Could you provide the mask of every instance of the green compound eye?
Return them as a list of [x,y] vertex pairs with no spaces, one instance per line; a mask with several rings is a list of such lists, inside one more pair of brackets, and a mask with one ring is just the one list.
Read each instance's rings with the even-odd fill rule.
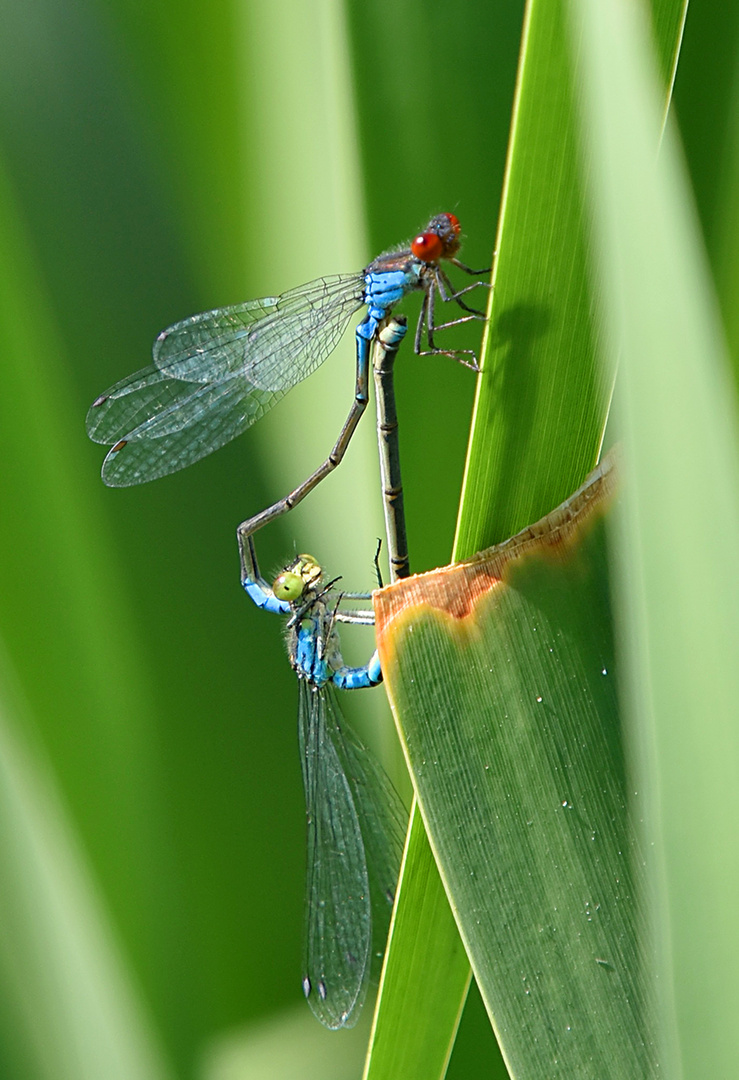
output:
[[273,594],[280,600],[291,602],[297,601],[303,594],[305,587],[305,581],[301,576],[293,572],[286,570],[279,574],[273,583],[272,588]]

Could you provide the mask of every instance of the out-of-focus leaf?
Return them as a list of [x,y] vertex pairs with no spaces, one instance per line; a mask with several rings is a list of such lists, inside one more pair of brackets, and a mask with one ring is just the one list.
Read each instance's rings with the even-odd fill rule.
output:
[[622,432],[627,473],[623,512],[616,537],[617,624],[624,689],[625,722],[633,768],[633,801],[643,825],[660,1013],[660,1055],[665,1076],[732,1077],[739,1070],[734,1020],[739,1009],[739,860],[735,835],[739,811],[739,727],[737,723],[739,615],[739,428],[736,399],[711,281],[674,130],[667,126],[658,158],[653,152],[661,121],[658,82],[639,5],[608,1],[573,0],[573,44],[580,61],[583,92],[583,138],[590,166],[594,250],[608,353],[620,362],[615,415]]
[[32,751],[21,736],[14,676],[0,642],[0,926],[0,994],[2,1001],[0,1028],[4,1073],[29,1080],[165,1080],[173,1076],[113,929],[46,762],[37,745]]

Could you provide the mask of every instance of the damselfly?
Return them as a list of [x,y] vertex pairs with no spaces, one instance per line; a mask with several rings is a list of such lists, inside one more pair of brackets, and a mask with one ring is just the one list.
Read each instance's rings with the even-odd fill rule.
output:
[[266,610],[288,616],[288,654],[299,681],[299,736],[307,818],[307,865],[303,976],[303,991],[315,1016],[329,1028],[351,1027],[357,1020],[373,970],[376,975],[384,949],[400,863],[407,813],[386,774],[349,728],[339,708],[335,689],[356,689],[375,685],[383,679],[376,651],[366,667],[354,668],[343,665],[336,626],[339,622],[373,625],[373,612],[341,610],[343,600],[364,598],[359,594],[342,594],[335,589],[335,581],[324,582],[321,568],[313,557],[300,554],[270,585],[260,576],[251,538],[246,543],[248,571],[242,583],[254,603]]
[[[128,486],[146,482],[184,468],[229,442],[266,413],[286,392],[317,369],[332,352],[353,313],[366,304],[367,314],[356,330],[356,395],[341,435],[326,463],[331,470],[339,461],[367,403],[370,344],[393,306],[408,293],[421,290],[424,296],[415,338],[416,353],[452,355],[477,371],[477,359],[473,350],[448,350],[435,345],[435,331],[476,318],[485,318],[483,313],[467,306],[462,297],[482,281],[455,291],[440,262],[445,260],[473,277],[484,274],[459,262],[460,224],[455,215],[446,213],[435,216],[407,248],[380,256],[359,273],[321,278],[285,293],[195,315],[164,330],[154,342],[153,364],[117,383],[97,399],[88,411],[87,428],[90,439],[111,446],[103,463],[102,478],[110,486]],[[467,314],[438,326],[433,319],[437,294],[442,301],[453,301]],[[421,346],[426,328],[427,348]]]

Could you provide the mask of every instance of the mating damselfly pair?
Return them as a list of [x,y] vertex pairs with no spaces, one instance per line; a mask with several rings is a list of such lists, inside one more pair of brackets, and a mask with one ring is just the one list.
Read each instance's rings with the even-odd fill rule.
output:
[[[483,316],[462,298],[481,281],[455,291],[441,264],[443,260],[476,278],[488,271],[474,271],[459,261],[460,223],[454,214],[437,214],[408,247],[379,256],[361,272],[318,279],[285,293],[197,315],[175,324],[156,338],[151,365],[114,385],[92,404],[86,421],[91,439],[110,446],[103,465],[103,480],[112,487],[140,484],[182,469],[226,444],[266,413],[286,392],[317,369],[335,348],[353,313],[366,305],[366,313],[356,329],[356,366],[354,396],[347,419],[326,461],[293,492],[238,526],[242,584],[258,606],[289,616],[288,654],[299,679],[299,727],[307,812],[308,850],[306,930],[303,988],[314,1012],[329,1027],[349,1026],[356,1020],[373,963],[382,952],[397,874],[402,836],[400,803],[386,775],[345,725],[333,689],[356,689],[378,684],[382,677],[376,654],[364,669],[345,668],[335,630],[337,622],[373,623],[372,613],[342,610],[345,597],[332,582],[324,583],[316,560],[302,556],[286,570],[296,592],[279,596],[281,585],[269,586],[259,574],[251,537],[259,528],[291,509],[340,463],[368,401],[371,349],[393,355],[406,331],[404,323],[389,320],[393,307],[408,294],[419,290],[423,298],[413,347],[418,355],[449,355],[477,371],[477,359],[473,350],[453,350],[436,345],[435,332]],[[440,325],[435,322],[436,299],[457,304],[464,314]],[[407,559],[391,556],[399,550],[394,528],[388,540],[394,574],[407,573]],[[382,390],[382,411],[391,405],[392,377]]]

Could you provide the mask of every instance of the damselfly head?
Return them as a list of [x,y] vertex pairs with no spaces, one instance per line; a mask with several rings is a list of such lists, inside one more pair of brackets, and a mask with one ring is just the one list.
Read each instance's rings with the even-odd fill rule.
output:
[[322,568],[314,557],[308,554],[301,554],[275,578],[272,587],[273,593],[278,599],[293,603],[303,598],[307,591],[316,587],[322,578]]
[[414,256],[424,262],[434,263],[443,258],[452,258],[459,249],[461,243],[460,238],[461,227],[458,218],[452,213],[443,213],[432,218],[424,232],[415,237],[411,244],[411,250]]

